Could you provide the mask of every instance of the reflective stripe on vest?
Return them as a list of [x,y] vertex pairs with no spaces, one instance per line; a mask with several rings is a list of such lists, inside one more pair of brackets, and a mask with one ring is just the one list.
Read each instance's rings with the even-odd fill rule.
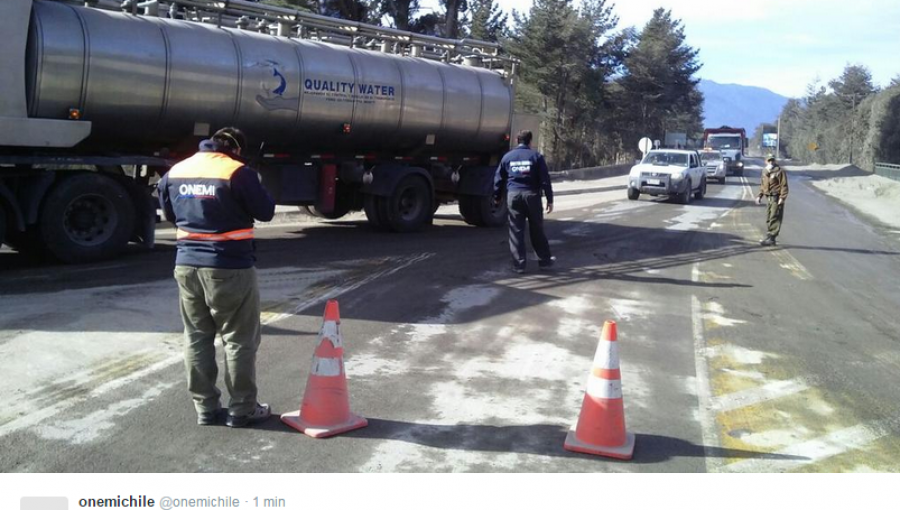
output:
[[177,239],[180,240],[206,241],[210,242],[227,241],[240,241],[254,239],[254,233],[252,228],[220,233],[198,233],[188,232],[181,229],[177,230]]
[[[236,171],[245,165],[225,154],[214,152],[200,152],[176,165],[169,172],[170,182],[176,179],[190,186],[193,179],[228,181]],[[206,233],[190,232],[179,228],[176,236],[178,240],[183,240],[213,242],[250,240],[254,238],[253,227],[219,233]]]
[[170,179],[189,179],[196,178],[229,180],[235,171],[244,166],[244,164],[224,154],[215,152],[199,152],[193,156],[177,164],[169,171]]

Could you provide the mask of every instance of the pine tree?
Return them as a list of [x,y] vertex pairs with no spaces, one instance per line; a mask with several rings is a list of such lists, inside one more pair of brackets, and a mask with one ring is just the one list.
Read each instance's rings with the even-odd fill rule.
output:
[[413,13],[419,10],[419,0],[381,0],[379,11],[382,15],[390,18],[394,27],[400,30],[409,31],[414,19]]
[[666,131],[677,131],[695,135],[702,130],[702,106],[703,98],[697,86],[699,82],[695,75],[702,65],[697,61],[698,51],[685,43],[684,29],[680,20],[672,19],[671,11],[656,9],[651,19],[637,36],[637,43],[625,59],[625,76],[621,79],[622,93],[620,100],[626,105],[631,105],[632,109],[628,116],[633,120],[631,137],[635,144],[642,135],[661,140]]
[[318,13],[327,16],[348,20],[364,22],[376,21],[373,16],[379,11],[375,7],[375,2],[367,0],[317,0],[318,6]]
[[841,101],[851,108],[867,96],[874,94],[877,90],[872,81],[871,73],[866,67],[859,65],[847,65],[840,77],[829,82],[829,86]]
[[443,18],[444,18],[443,36],[449,38],[459,38],[460,21],[461,15],[464,15],[468,9],[468,5],[467,0],[441,0],[441,3],[445,10]]
[[508,15],[503,12],[494,0],[472,0],[471,5],[471,18],[466,27],[469,37],[476,39],[496,42],[506,36],[507,31]]
[[607,70],[601,40],[617,22],[605,0],[590,0],[577,9],[571,0],[536,0],[527,15],[514,12],[514,27],[509,46],[510,51],[521,60],[521,85],[520,107],[541,113],[545,120],[542,134],[551,166],[558,168],[570,164],[596,160],[598,156],[595,150],[598,124],[596,114],[601,105]]

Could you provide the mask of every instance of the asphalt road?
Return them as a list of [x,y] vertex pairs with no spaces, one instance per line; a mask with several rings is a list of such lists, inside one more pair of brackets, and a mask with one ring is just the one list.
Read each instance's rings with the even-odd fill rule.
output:
[[[776,248],[760,248],[765,209],[752,203],[759,168],[751,168],[746,179],[730,177],[725,185],[710,184],[708,197],[685,206],[643,196],[636,202],[625,200],[624,177],[564,185],[545,227],[560,265],[553,273],[536,272],[534,260],[524,276],[509,273],[505,230],[483,230],[463,224],[450,206],[440,209],[434,227],[417,235],[375,233],[357,216],[344,221],[274,225],[259,229],[259,267],[265,326],[258,367],[261,396],[278,413],[298,410],[326,299],[339,299],[352,410],[369,419],[369,427],[330,439],[313,440],[274,420],[255,428],[198,427],[184,385],[171,232],[164,233],[155,252],[136,251],[111,263],[72,267],[41,265],[6,251],[0,253],[0,355],[7,363],[0,403],[0,470],[7,472],[283,471],[295,472],[420,471],[600,472],[795,471],[900,471],[900,370],[900,244],[886,228],[867,222],[805,184],[812,176],[793,174],[784,228]],[[627,427],[638,437],[633,461],[624,462],[566,452],[562,447],[567,429],[576,421],[601,326],[609,318],[618,324]]]

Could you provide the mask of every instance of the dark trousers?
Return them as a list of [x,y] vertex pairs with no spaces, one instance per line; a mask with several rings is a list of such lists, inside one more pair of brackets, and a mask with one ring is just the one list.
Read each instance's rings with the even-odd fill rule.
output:
[[531,244],[539,259],[541,265],[549,264],[551,260],[551,254],[549,244],[543,229],[543,207],[540,192],[516,190],[509,190],[507,195],[509,224],[509,245],[514,267],[524,269],[526,264],[526,254],[524,234],[526,219],[528,223]]
[[768,196],[767,217],[767,233],[768,237],[775,238],[779,235],[781,228],[784,212],[784,204],[778,204],[779,196]]

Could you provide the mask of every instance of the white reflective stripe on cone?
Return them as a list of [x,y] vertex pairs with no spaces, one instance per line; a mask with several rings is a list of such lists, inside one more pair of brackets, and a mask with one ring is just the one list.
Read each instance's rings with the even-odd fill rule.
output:
[[610,369],[608,370],[619,369],[619,357],[615,342],[605,341],[601,340],[598,344],[598,346],[593,363],[593,368]]
[[325,321],[321,329],[320,334],[320,338],[328,338],[335,348],[342,348],[342,339],[338,324],[334,321]]
[[611,399],[619,399],[623,398],[622,388],[620,380],[610,380],[594,377],[589,377],[587,388],[587,394],[594,398]]
[[330,377],[340,376],[342,373],[342,358],[325,358],[313,357],[311,372],[312,375]]

